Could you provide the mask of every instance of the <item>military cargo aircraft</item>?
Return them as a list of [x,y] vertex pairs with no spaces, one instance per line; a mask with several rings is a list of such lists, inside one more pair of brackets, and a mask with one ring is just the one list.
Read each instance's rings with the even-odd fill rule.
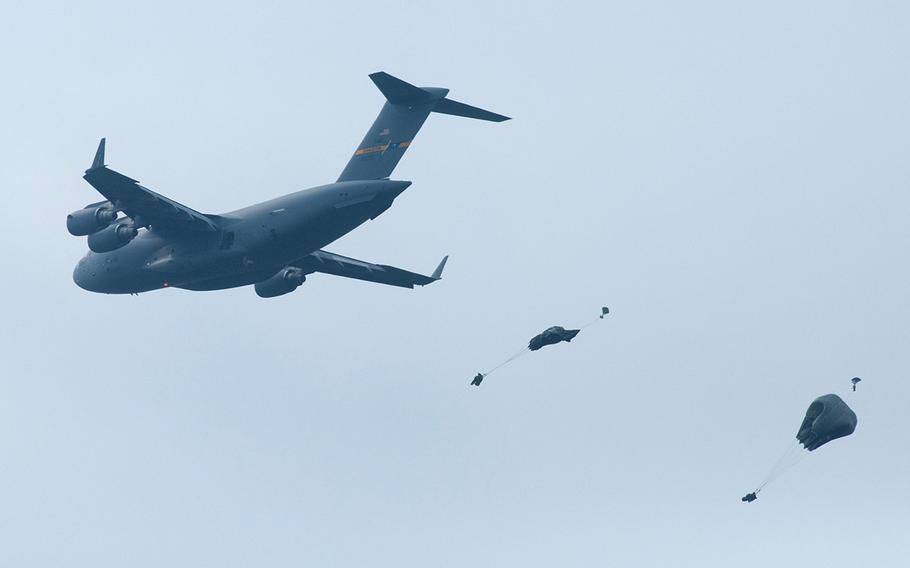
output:
[[416,87],[381,71],[369,76],[387,100],[376,119],[335,183],[307,189],[220,215],[203,214],[148,189],[135,180],[105,166],[105,138],[100,143],[90,168],[83,178],[106,199],[67,215],[67,229],[73,236],[87,236],[90,252],[78,262],[73,275],[74,283],[88,291],[112,294],[132,294],[170,287],[204,291],[253,285],[259,297],[274,297],[293,292],[310,274],[318,272],[406,288],[428,285],[440,279],[447,257],[443,258],[434,272],[428,276],[389,266],[361,261],[321,249],[386,210],[411,183],[388,178],[431,112],[499,122],[509,118],[446,98],[449,89]]

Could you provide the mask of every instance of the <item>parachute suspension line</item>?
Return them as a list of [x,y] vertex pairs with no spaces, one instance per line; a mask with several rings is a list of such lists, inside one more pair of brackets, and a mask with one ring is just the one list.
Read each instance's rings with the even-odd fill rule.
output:
[[789,454],[776,470],[769,474],[769,476],[761,485],[758,490],[762,489],[767,485],[778,478],[788,470],[795,466],[808,455],[808,451],[804,449],[800,448],[787,453]]
[[596,323],[602,319],[598,317],[586,323],[579,328],[580,329],[582,330],[587,328]]
[[793,460],[794,457],[799,446],[798,444],[791,444],[776,461],[772,466],[756,490],[756,493],[760,491],[772,481],[779,477],[781,474]]
[[[528,347],[524,347],[520,350],[501,363],[486,372],[480,373],[483,378],[487,377],[495,371],[521,357],[526,354],[531,352]],[[597,317],[580,327],[580,330],[587,328],[601,320],[610,312],[605,306],[604,308],[602,308],[603,313]]]
[[523,347],[520,351],[517,352],[501,363],[486,372],[482,373],[483,377],[486,377],[495,371],[509,363],[517,359],[525,354],[530,352],[527,347]]
[[770,483],[780,477],[783,473],[797,464],[804,459],[809,452],[796,441],[780,456],[756,490],[756,493],[760,491]]
[[602,314],[596,317],[579,328],[582,330],[604,319],[605,316],[609,314],[609,310],[605,307]]

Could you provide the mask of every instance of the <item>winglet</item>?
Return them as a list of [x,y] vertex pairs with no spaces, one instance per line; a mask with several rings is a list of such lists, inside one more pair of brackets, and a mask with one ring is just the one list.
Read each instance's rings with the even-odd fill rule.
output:
[[441,279],[442,273],[449,257],[446,255],[441,261],[432,274],[431,277],[434,281]]
[[105,145],[106,138],[102,138],[100,142],[90,169],[100,168],[104,167]]

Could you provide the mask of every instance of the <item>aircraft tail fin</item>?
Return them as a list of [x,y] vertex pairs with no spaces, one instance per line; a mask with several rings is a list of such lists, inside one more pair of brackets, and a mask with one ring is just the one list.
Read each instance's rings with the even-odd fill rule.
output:
[[388,178],[431,112],[435,112],[490,121],[500,122],[509,119],[505,116],[445,98],[449,91],[443,88],[417,87],[384,72],[370,74],[371,79],[387,100],[378,116],[346,166],[337,181],[381,179]]

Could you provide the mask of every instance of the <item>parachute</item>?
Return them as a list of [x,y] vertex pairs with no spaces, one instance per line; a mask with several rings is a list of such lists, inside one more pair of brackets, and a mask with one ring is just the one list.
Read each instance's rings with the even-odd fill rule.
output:
[[531,339],[528,345],[528,349],[532,351],[538,350],[545,346],[555,344],[561,342],[569,342],[582,330],[567,330],[560,326],[554,326],[545,330]]
[[470,384],[473,386],[480,386],[483,379],[493,372],[518,358],[530,352],[539,350],[543,347],[556,344],[562,342],[571,342],[582,330],[603,318],[609,313],[609,307],[602,307],[600,315],[595,319],[584,325],[578,329],[566,329],[560,326],[552,326],[530,339],[527,346],[511,356],[498,365],[485,372],[479,373],[473,378]]
[[810,452],[835,439],[847,436],[853,433],[857,424],[857,417],[853,410],[838,396],[834,394],[827,394],[814,400],[808,409],[805,417],[796,436],[799,442]]
[[833,440],[853,434],[857,425],[857,417],[853,410],[836,394],[826,394],[815,399],[810,405],[796,435],[797,443],[782,455],[756,490],[742,499],[745,503],[754,501],[761,490],[785,471],[795,465],[811,452]]
[[851,379],[852,385],[852,390],[855,391],[856,391],[856,387],[857,383],[861,382],[861,378],[857,377],[855,377]]

